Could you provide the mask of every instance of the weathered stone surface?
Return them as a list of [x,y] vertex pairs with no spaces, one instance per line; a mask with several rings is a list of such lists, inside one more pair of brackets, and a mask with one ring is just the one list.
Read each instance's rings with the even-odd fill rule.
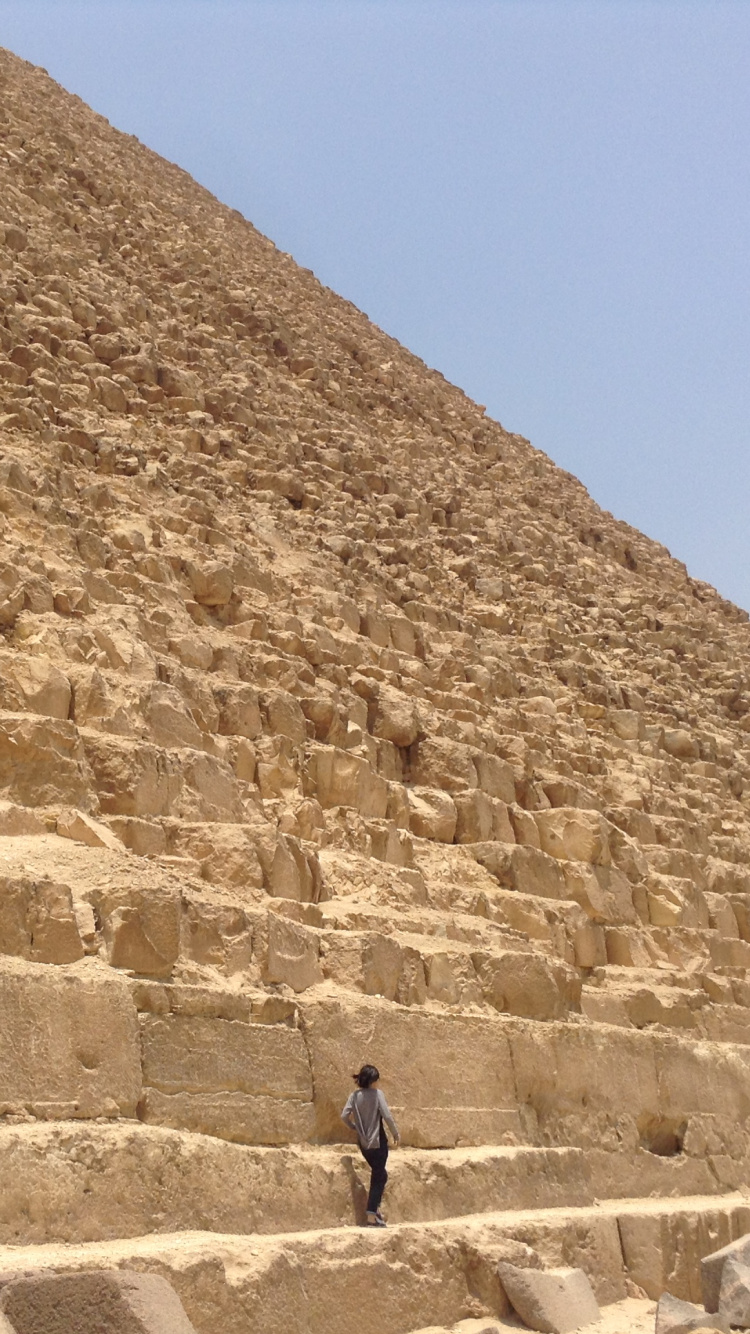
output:
[[561,1268],[546,1271],[532,1268],[521,1268],[502,1261],[498,1267],[501,1282],[515,1310],[528,1327],[549,1334],[564,1334],[599,1320],[599,1307],[587,1276],[582,1269]]
[[719,1299],[719,1315],[729,1325],[750,1328],[750,1265],[746,1259],[742,1259],[735,1254],[727,1258],[722,1269]]
[[196,1334],[175,1291],[165,1278],[157,1274],[142,1274],[129,1271],[89,1271],[73,1275],[40,1274],[18,1277],[5,1284],[0,1293],[0,1309],[14,1334],[52,1334],[56,1330],[75,1330],[82,1334],[91,1334],[106,1329],[108,1334]]
[[4,959],[0,975],[0,991],[4,1020],[0,1033],[0,1106],[5,1114],[25,1108],[39,1118],[110,1116],[133,1116],[140,1093],[141,1079],[135,1011],[125,981],[92,962],[59,969]]
[[729,1322],[721,1316],[709,1316],[704,1308],[674,1297],[666,1292],[659,1300],[656,1315],[656,1334],[689,1334],[703,1330],[720,1331],[724,1334],[730,1334]]
[[720,1310],[721,1291],[725,1266],[728,1260],[732,1259],[744,1264],[750,1263],[750,1234],[731,1241],[722,1248],[701,1257],[700,1268],[701,1290],[705,1309],[710,1312],[716,1312]]

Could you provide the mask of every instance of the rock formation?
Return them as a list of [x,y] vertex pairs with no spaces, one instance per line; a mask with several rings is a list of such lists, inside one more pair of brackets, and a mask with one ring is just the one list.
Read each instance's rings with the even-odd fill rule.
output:
[[[198,1333],[404,1333],[432,1325],[478,1332],[509,1309],[497,1265],[584,1271],[600,1304],[624,1303],[612,1330],[638,1329],[663,1291],[700,1300],[699,1260],[750,1230],[750,976],[750,630],[747,617],[649,539],[600,510],[578,481],[498,423],[179,170],[114,129],[32,66],[0,52],[0,1073],[0,1271],[139,1269],[169,1278]],[[357,1230],[365,1168],[337,1118],[361,1061],[376,1061],[404,1138],[388,1184],[388,1232]]]

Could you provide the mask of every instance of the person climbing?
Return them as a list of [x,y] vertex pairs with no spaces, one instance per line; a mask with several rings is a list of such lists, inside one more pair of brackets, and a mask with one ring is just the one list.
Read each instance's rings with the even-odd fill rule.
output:
[[360,1150],[371,1169],[370,1185],[367,1203],[367,1226],[384,1227],[386,1223],[379,1209],[388,1178],[386,1167],[389,1149],[385,1128],[386,1123],[393,1137],[394,1147],[398,1147],[400,1140],[399,1132],[383,1092],[377,1087],[380,1076],[376,1066],[364,1064],[358,1073],[352,1076],[358,1086],[349,1097],[341,1114],[342,1121],[357,1134]]

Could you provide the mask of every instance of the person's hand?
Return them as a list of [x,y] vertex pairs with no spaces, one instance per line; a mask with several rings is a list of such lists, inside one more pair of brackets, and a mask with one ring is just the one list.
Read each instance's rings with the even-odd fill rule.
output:
[[396,1137],[393,1142],[393,1148],[395,1149],[401,1146],[401,1141],[400,1137]]

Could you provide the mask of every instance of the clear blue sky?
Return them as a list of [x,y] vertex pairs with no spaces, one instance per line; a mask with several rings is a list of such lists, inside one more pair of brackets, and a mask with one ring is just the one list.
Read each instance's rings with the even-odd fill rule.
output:
[[750,609],[750,0],[179,0],[0,0],[0,44],[35,62],[116,124],[178,163],[381,325],[581,479],[601,504],[666,544],[694,573]]

